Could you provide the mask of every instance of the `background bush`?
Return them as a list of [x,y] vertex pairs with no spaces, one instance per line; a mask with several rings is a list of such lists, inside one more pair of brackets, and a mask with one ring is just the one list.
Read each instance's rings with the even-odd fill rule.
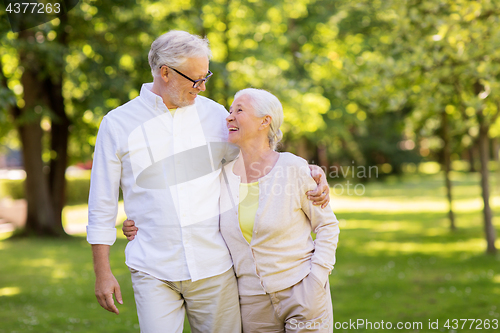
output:
[[[71,176],[67,177],[66,202],[67,205],[85,204],[88,200],[90,181],[90,173],[86,173],[78,176]],[[15,200],[25,198],[25,193],[24,180],[0,180],[0,193],[2,197],[10,197]],[[121,192],[120,194],[120,200],[122,199]]]

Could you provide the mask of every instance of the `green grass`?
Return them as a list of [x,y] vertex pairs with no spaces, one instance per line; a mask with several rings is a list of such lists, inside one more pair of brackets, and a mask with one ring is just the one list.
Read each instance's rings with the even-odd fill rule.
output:
[[[94,295],[94,278],[90,246],[82,236],[67,240],[25,239],[5,240],[0,242],[0,252],[2,256],[0,267],[0,333],[15,333],[34,332],[38,333],[93,332],[112,333],[139,332],[139,328],[129,271],[124,263],[124,249],[127,241],[119,238],[111,250],[111,260],[114,274],[121,287],[124,305],[119,305],[120,314],[118,316],[101,308]],[[187,320],[185,332],[190,332]]]
[[[429,321],[438,321],[441,330],[447,319],[500,319],[500,256],[485,256],[486,245],[483,234],[479,180],[478,175],[453,174],[457,231],[451,233],[447,216],[447,203],[444,197],[445,190],[441,176],[407,176],[402,179],[393,178],[384,183],[367,184],[364,196],[344,196],[334,199],[332,204],[342,225],[336,267],[330,279],[336,322],[347,322],[362,319],[372,322],[391,322],[395,326],[397,322],[422,322],[424,328],[419,332],[431,332],[428,328]],[[496,195],[491,199],[496,209],[500,208],[500,197]],[[469,323],[454,332],[471,332]],[[340,329],[336,332],[346,332],[351,330]],[[496,217],[496,229],[500,226]],[[493,188],[494,194],[498,192],[497,188]],[[496,244],[500,250],[500,240]],[[362,328],[355,331],[366,331]],[[417,332],[411,329],[406,331]]]
[[129,273],[125,265],[123,252],[126,241],[120,239],[112,249],[111,258],[113,265],[113,271],[120,284],[125,304],[121,307],[119,317],[100,308],[93,293],[94,279],[90,246],[82,236],[71,240],[40,240],[34,239],[1,241],[0,246],[3,259],[0,265],[2,273],[0,280],[0,294],[8,294],[0,298],[0,332],[52,332],[138,332],[138,323]]
[[[446,216],[447,206],[443,184],[439,175],[412,175],[401,178],[389,178],[383,183],[369,183],[362,196],[344,194],[333,198],[332,205],[341,223],[341,232],[336,265],[330,279],[336,322],[341,323],[363,319],[373,322],[423,322],[423,329],[418,332],[431,332],[428,328],[429,321],[438,321],[441,329],[447,319],[500,319],[500,256],[485,256],[485,244],[482,225],[481,202],[479,195],[478,176],[454,173],[453,177],[458,230],[450,233]],[[121,286],[125,304],[120,307],[121,314],[117,316],[100,308],[94,296],[94,281],[90,247],[82,236],[67,240],[26,239],[22,240],[0,240],[0,333],[27,332],[47,333],[68,332],[139,332],[136,311],[129,273],[124,263],[125,240],[120,237],[112,248],[111,259],[114,272]],[[82,206],[68,206],[68,219],[76,222],[86,209]],[[493,181],[493,208],[500,212],[500,196]],[[470,332],[470,321],[464,330],[435,330],[441,332]],[[348,332],[353,330],[337,328],[336,332]],[[499,219],[495,217],[496,228],[500,231]],[[356,332],[367,331],[359,327]],[[413,329],[400,331],[417,332]],[[190,332],[187,323],[185,332]]]

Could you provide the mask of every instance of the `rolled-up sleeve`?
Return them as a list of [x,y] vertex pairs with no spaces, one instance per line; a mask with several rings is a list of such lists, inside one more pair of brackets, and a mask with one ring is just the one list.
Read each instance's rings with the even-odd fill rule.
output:
[[91,244],[96,244],[113,245],[116,239],[116,230],[115,226],[117,215],[119,190],[121,174],[121,161],[118,154],[118,143],[114,135],[111,124],[108,119],[104,117],[99,129],[95,147],[91,177],[88,211],[87,241]]

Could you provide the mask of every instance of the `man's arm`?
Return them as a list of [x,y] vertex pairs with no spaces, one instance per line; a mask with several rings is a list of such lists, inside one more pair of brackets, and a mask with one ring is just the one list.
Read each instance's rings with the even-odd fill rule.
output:
[[319,166],[315,165],[309,165],[310,170],[312,178],[315,180],[318,185],[316,189],[305,193],[308,195],[308,199],[312,201],[314,205],[321,205],[321,208],[325,208],[328,204],[330,200],[329,193],[330,191],[325,172]]
[[116,241],[116,231],[115,226],[118,204],[119,187],[121,174],[121,162],[117,154],[117,141],[113,135],[112,129],[105,116],[101,123],[97,137],[91,176],[91,180],[89,196],[89,219],[87,229],[87,240],[92,246],[94,269],[96,277],[95,292],[99,304],[107,310],[118,314],[119,312],[113,301],[113,293],[119,303],[123,304],[119,285],[111,271],[109,257],[110,246]]
[[95,294],[100,305],[107,310],[119,314],[119,309],[114,305],[113,295],[114,293],[116,299],[119,304],[123,304],[123,302],[120,287],[111,270],[109,259],[110,245],[94,244],[92,245],[94,268],[96,279],[95,290]]

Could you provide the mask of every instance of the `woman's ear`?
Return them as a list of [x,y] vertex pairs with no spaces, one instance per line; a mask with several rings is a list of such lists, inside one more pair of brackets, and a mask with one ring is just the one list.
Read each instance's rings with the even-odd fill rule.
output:
[[272,117],[269,115],[265,115],[267,116],[264,116],[260,126],[260,129],[264,129],[268,128],[271,124],[272,120]]

